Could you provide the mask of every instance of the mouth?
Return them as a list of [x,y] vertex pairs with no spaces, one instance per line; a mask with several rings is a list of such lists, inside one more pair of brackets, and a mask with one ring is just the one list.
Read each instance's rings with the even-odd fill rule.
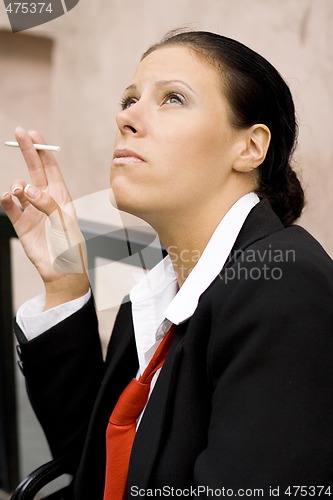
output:
[[114,151],[113,158],[113,162],[112,160],[113,165],[119,165],[133,163],[140,163],[144,161],[144,159],[136,153],[133,151],[126,149],[118,149]]

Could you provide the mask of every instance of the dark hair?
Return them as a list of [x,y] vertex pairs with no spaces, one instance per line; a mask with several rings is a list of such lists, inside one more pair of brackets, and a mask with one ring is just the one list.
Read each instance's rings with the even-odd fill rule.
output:
[[295,221],[301,214],[304,204],[304,192],[296,174],[290,164],[296,144],[298,130],[293,100],[289,88],[277,70],[264,58],[238,41],[213,33],[202,31],[184,31],[174,30],[166,35],[162,40],[148,49],[142,56],[142,60],[152,52],[166,45],[183,45],[194,51],[220,69],[225,94],[231,108],[231,124],[237,128],[246,128],[258,123],[265,124],[271,131],[271,140],[265,160],[259,168],[259,180],[256,192],[260,196],[267,199],[276,213],[284,224],[288,225]]

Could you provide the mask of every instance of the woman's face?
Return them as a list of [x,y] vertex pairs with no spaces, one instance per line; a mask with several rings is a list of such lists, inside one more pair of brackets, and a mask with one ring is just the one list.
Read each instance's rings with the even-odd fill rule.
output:
[[212,200],[221,200],[221,196],[228,196],[232,188],[233,162],[239,151],[239,132],[230,126],[228,104],[222,92],[218,73],[213,66],[185,47],[179,46],[162,47],[153,52],[140,62],[130,86],[124,92],[121,110],[117,116],[118,131],[116,136],[114,156],[111,171],[111,187],[118,208],[143,218],[154,226],[157,222],[175,220],[183,215],[193,215],[212,206]]

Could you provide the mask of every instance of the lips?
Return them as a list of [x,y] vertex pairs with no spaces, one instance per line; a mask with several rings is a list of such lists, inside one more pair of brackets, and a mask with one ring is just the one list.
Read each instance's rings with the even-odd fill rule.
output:
[[144,159],[135,152],[127,149],[118,149],[114,151],[113,158],[113,165],[122,164],[135,163],[139,163],[144,161]]

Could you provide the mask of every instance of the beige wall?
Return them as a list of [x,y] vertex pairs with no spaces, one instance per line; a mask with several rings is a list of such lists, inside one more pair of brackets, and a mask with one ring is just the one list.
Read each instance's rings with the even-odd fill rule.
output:
[[[169,29],[182,25],[215,31],[236,38],[264,55],[278,68],[289,84],[295,98],[300,125],[299,148],[296,155],[297,167],[305,186],[308,203],[300,222],[314,234],[333,257],[333,230],[330,218],[333,204],[333,148],[331,118],[333,110],[333,0],[212,0],[126,0],[82,0],[72,11],[48,24],[14,35],[9,42],[0,37],[0,103],[1,107],[0,142],[12,138],[14,126],[20,124],[26,127],[38,127],[44,131],[49,142],[61,145],[62,149],[58,157],[74,198],[80,198],[79,215],[92,219],[117,221],[117,214],[96,196],[81,199],[86,195],[107,189],[116,113],[121,92],[130,79],[134,68],[142,52]],[[0,147],[0,190],[6,190],[12,177],[24,175],[24,167],[18,152]],[[19,303],[40,287],[39,281],[29,275],[26,264],[22,265],[20,255],[16,272],[21,288],[15,301]],[[10,31],[4,8],[0,6],[0,29]],[[24,38],[19,59],[12,51],[15,40]]]

